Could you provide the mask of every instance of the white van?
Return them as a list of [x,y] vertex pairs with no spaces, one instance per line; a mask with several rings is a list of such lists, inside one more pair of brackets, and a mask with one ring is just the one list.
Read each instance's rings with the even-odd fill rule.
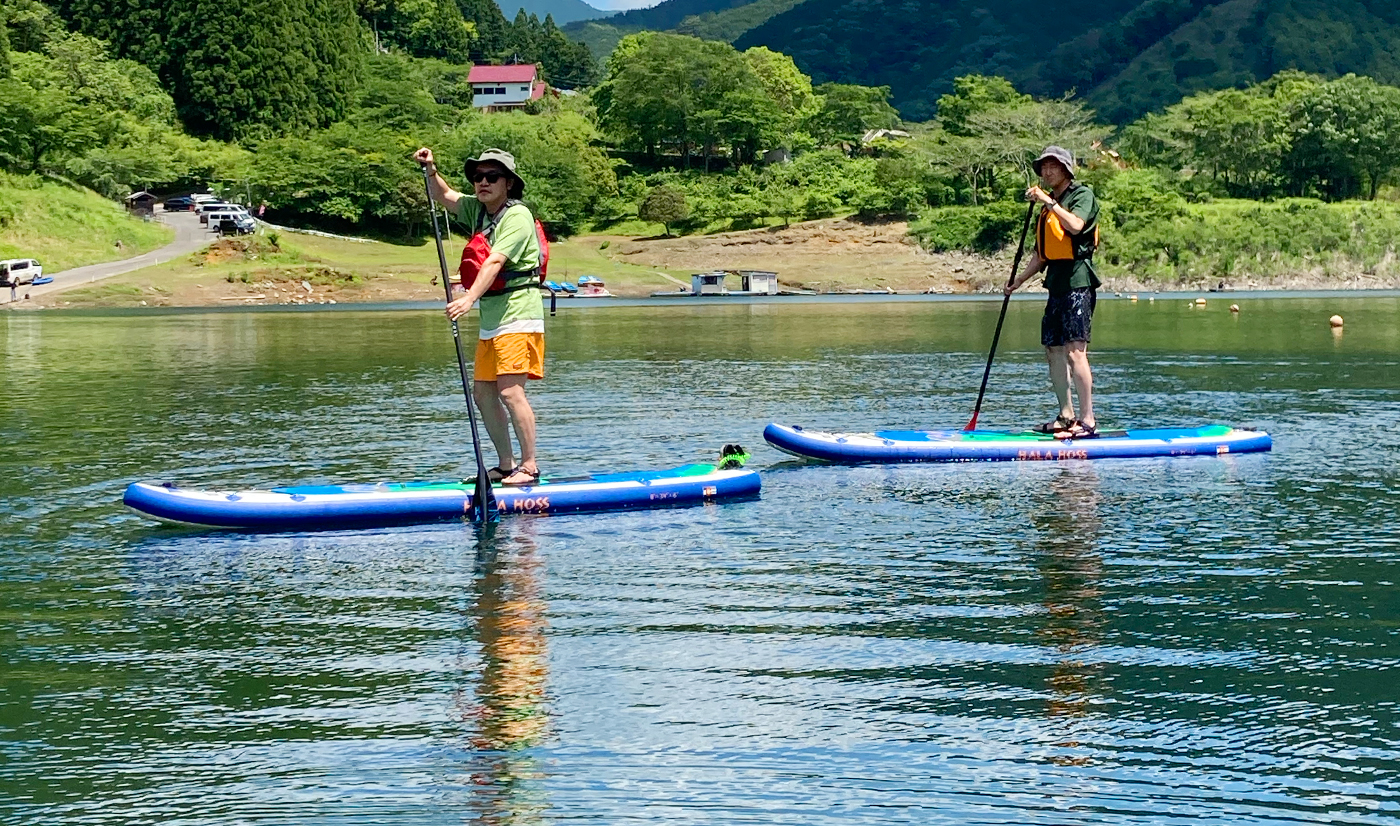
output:
[[37,278],[42,276],[43,268],[36,259],[10,259],[8,260],[0,260],[0,285],[7,286],[20,286],[30,284]]

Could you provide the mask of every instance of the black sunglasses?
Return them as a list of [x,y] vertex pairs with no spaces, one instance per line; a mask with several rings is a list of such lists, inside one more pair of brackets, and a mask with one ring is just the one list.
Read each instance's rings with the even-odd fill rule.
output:
[[503,178],[507,177],[506,173],[494,170],[488,170],[486,171],[475,171],[469,176],[469,180],[473,183],[478,183],[484,181],[490,184],[494,184]]

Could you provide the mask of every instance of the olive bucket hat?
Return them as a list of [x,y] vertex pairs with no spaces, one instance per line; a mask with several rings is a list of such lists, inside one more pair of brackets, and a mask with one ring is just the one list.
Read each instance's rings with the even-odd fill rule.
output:
[[517,173],[515,160],[512,154],[497,148],[488,148],[481,152],[480,157],[467,159],[464,164],[464,173],[469,180],[479,163],[493,162],[503,167],[513,179],[509,192],[509,197],[516,198],[523,196],[525,182]]
[[1065,169],[1071,178],[1073,178],[1075,166],[1073,155],[1067,150],[1059,146],[1051,145],[1046,148],[1032,164],[1035,173],[1039,176],[1043,160],[1053,159],[1060,163]]

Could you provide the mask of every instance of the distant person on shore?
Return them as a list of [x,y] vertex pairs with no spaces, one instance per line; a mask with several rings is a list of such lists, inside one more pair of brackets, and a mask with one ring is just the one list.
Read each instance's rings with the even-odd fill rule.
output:
[[[1086,438],[1098,435],[1092,397],[1092,375],[1087,354],[1099,280],[1091,260],[1098,243],[1098,200],[1090,187],[1074,180],[1074,157],[1062,147],[1050,146],[1032,164],[1044,187],[1034,185],[1025,192],[1029,201],[1041,203],[1033,254],[1020,274],[1004,290],[1009,295],[1042,270],[1049,295],[1041,326],[1041,341],[1046,350],[1052,385],[1060,408],[1054,420],[1035,429],[1062,438]],[[1071,382],[1079,404],[1077,416],[1070,396]]]
[[[463,256],[462,277],[468,291],[445,306],[448,317],[456,321],[480,299],[479,336],[474,359],[474,397],[482,413],[483,424],[500,458],[488,476],[506,485],[531,485],[538,482],[540,473],[536,459],[536,418],[526,396],[526,380],[543,378],[544,334],[544,310],[538,287],[542,253],[532,212],[521,202],[525,184],[510,153],[491,148],[465,163],[465,175],[474,188],[474,197],[451,189],[438,172],[432,151],[425,147],[415,152],[415,159],[429,169],[433,198],[472,230],[472,240]],[[516,464],[506,416],[513,425],[520,450],[520,462]],[[485,261],[468,261],[473,250],[479,250]]]

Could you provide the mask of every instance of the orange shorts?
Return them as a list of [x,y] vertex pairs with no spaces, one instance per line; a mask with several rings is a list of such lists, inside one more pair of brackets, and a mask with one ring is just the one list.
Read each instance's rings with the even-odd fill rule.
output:
[[474,370],[474,379],[478,381],[496,381],[498,376],[525,374],[531,379],[542,379],[544,375],[544,337],[542,333],[506,333],[487,340],[478,339],[475,355]]

